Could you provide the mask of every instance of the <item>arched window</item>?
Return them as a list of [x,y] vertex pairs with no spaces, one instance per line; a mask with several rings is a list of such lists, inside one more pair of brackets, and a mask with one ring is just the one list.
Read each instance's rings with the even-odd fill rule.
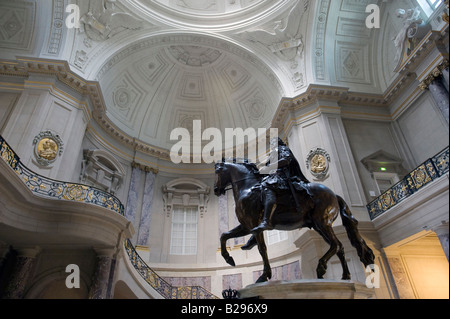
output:
[[110,153],[104,150],[96,149],[98,150],[84,150],[83,156],[82,167],[80,178],[81,183],[93,186],[114,194],[118,191],[122,184],[123,179],[125,175],[125,171],[119,161]]
[[187,178],[180,178],[172,181],[163,186],[163,191],[164,209],[168,218],[171,218],[170,241],[169,255],[196,255],[198,251],[199,222],[207,211],[207,206],[209,199],[210,187],[198,180]]
[[198,207],[189,207],[177,205],[173,207],[172,220],[172,226],[171,237],[170,254],[175,255],[197,255],[197,241],[198,219]]

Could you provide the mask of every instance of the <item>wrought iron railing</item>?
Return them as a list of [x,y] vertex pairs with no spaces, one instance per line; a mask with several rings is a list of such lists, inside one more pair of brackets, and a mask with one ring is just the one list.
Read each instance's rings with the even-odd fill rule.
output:
[[449,149],[448,147],[428,160],[408,174],[400,181],[369,204],[367,206],[371,220],[373,220],[386,212],[386,211],[395,206],[427,185],[449,172]]
[[136,251],[130,240],[128,238],[125,242],[125,248],[132,264],[146,282],[161,295],[164,299],[219,299],[217,297],[202,287],[198,286],[189,286],[175,287],[170,284],[149,267]]
[[97,188],[80,184],[63,182],[51,179],[38,174],[30,170],[21,162],[19,157],[7,143],[1,135],[0,138],[0,156],[15,172],[28,189],[33,192],[36,196],[53,199],[81,202],[98,206],[108,209],[124,216],[124,207],[120,200],[113,195]]
[[[30,170],[21,162],[19,157],[8,144],[1,135],[0,137],[0,158],[8,164],[29,190],[33,192],[37,196],[51,199],[73,201],[95,205],[111,210],[124,216],[124,207],[118,198],[108,193],[96,188],[80,184],[68,183],[54,180],[37,174]],[[134,267],[145,280],[162,296],[167,299],[219,299],[202,287],[198,286],[192,286],[174,287],[155,273],[142,259],[136,251],[128,238],[124,244],[130,260]]]
[[[93,187],[79,184],[68,183],[54,180],[40,175],[33,172],[23,165],[19,157],[8,144],[1,135],[0,138],[0,156],[11,168],[18,176],[28,189],[36,195],[40,197],[62,200],[82,202],[106,208],[124,216],[124,207],[118,198],[108,193]],[[142,259],[136,251],[128,238],[125,242],[125,247],[130,260],[134,267],[145,280],[162,296],[167,299],[219,299],[202,287],[198,286],[192,286],[174,287],[155,273]]]

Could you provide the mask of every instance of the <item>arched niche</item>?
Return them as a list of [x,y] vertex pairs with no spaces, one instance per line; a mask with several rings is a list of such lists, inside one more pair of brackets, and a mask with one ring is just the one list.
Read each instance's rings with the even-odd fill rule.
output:
[[202,218],[207,211],[207,207],[209,200],[210,187],[200,180],[189,178],[180,178],[171,181],[162,186],[164,207],[164,211],[167,215],[169,217],[172,211],[173,205],[186,206],[198,206],[199,216]]
[[83,154],[82,169],[80,176],[80,180],[82,183],[97,187],[110,193],[115,194],[121,186],[125,175],[125,170],[119,161],[110,153],[104,150],[98,149],[94,150],[84,150]]

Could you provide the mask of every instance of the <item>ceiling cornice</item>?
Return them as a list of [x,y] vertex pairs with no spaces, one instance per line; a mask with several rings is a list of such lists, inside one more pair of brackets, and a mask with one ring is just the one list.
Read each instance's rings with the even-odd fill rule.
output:
[[169,151],[158,148],[138,140],[119,129],[106,115],[106,104],[99,83],[95,81],[86,81],[71,71],[69,65],[66,61],[62,61],[36,58],[27,58],[21,57],[14,61],[10,61],[4,60],[0,61],[0,75],[27,78],[34,74],[54,76],[60,81],[78,93],[88,98],[92,116],[97,123],[112,137],[129,148],[149,155],[161,159],[170,160]]

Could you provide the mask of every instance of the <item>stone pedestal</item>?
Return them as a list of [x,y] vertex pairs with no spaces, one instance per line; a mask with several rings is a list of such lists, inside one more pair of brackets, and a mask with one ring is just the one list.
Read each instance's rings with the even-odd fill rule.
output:
[[240,290],[239,292],[242,299],[259,297],[261,299],[371,299],[376,298],[374,289],[367,288],[365,284],[357,282],[351,281],[323,280],[296,280],[294,281],[272,281],[264,283],[250,285]]

